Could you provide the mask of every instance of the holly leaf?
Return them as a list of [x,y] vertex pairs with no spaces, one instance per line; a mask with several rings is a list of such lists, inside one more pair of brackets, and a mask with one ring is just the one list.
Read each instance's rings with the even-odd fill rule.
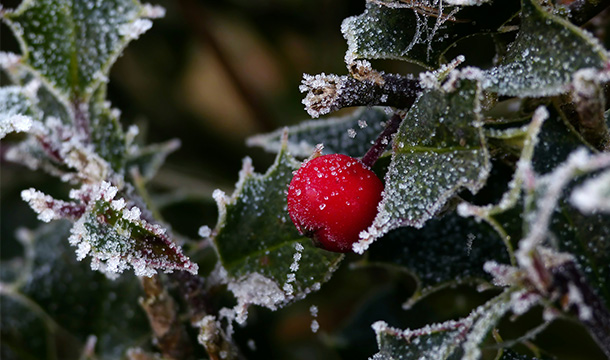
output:
[[[98,359],[116,359],[121,357],[129,346],[143,346],[150,333],[148,322],[143,312],[132,308],[140,296],[140,287],[135,276],[125,276],[113,281],[100,273],[89,271],[88,266],[72,257],[65,239],[69,236],[71,224],[64,220],[45,225],[34,231],[22,230],[19,235],[25,250],[23,257],[15,258],[3,264],[0,293],[3,309],[0,317],[3,358],[46,359],[51,358],[73,360],[82,358],[83,354],[93,352]],[[12,268],[18,277],[6,277],[7,268]]]
[[362,233],[360,241],[354,244],[354,251],[361,253],[375,240],[391,230],[404,226],[422,227],[426,222],[437,214],[452,196],[465,187],[474,193],[484,185],[490,170],[489,156],[483,135],[480,109],[481,89],[478,80],[467,79],[466,76],[477,77],[473,74],[468,75],[469,69],[463,73],[455,74],[455,78],[443,88],[430,89],[417,99],[403,121],[393,141],[393,153],[392,160],[385,178],[386,185],[377,217],[367,231]]
[[[399,1],[379,1],[367,0],[365,12],[360,15],[346,18],[342,23],[341,30],[348,44],[345,63],[349,64],[359,59],[397,59],[416,63],[431,69],[438,67],[446,50],[458,40],[477,33],[493,33],[514,14],[518,11],[513,1],[498,1],[486,4],[477,1],[476,7],[465,8],[441,1],[435,1],[422,5]],[[460,0],[459,5],[472,5]]]
[[470,219],[463,218],[453,212],[443,217],[430,220],[422,229],[407,227],[394,230],[372,245],[367,253],[369,263],[398,266],[414,276],[418,284],[418,288],[406,305],[410,306],[423,297],[444,287],[458,284],[473,283],[484,284],[489,283],[492,277],[482,268],[487,261],[495,261],[499,263],[509,263],[509,258],[506,247],[494,229],[489,225]]
[[407,359],[433,359],[437,360],[452,359],[479,359],[481,355],[480,347],[489,332],[511,308],[511,290],[505,290],[505,292],[476,309],[468,317],[457,320],[451,320],[443,323],[428,325],[422,329],[410,330],[412,329],[401,330],[390,327],[384,322],[378,322],[372,325],[376,333],[379,347],[379,352],[373,356],[373,360],[381,360],[402,358]]
[[183,270],[196,274],[199,267],[182,254],[182,248],[172,241],[164,228],[143,219],[143,215],[138,205],[117,196],[118,189],[105,181],[99,184],[85,185],[78,190],[71,191],[70,196],[74,201],[69,202],[57,200],[34,189],[24,190],[21,195],[39,215],[39,219],[47,222],[52,220],[68,218],[75,222],[69,240],[70,244],[77,247],[77,259],[82,260],[88,255],[92,256],[91,268],[112,275],[122,272],[131,266],[137,276],[153,276],[158,268],[166,271]]
[[[349,115],[302,122],[298,125],[287,128],[289,134],[287,148],[291,155],[297,157],[309,157],[313,152],[317,144],[324,144],[323,154],[340,153],[355,157],[359,157],[365,154],[369,146],[383,130],[385,123],[390,117],[383,108],[374,107],[372,108],[360,108]],[[278,130],[271,133],[258,135],[249,138],[247,142],[248,146],[259,146],[270,152],[278,153],[282,145],[282,135],[285,130]]]
[[[301,165],[286,153],[286,144],[278,154],[274,163],[265,174],[254,174],[250,159],[246,157],[234,194],[229,198],[218,189],[214,194],[220,214],[213,241],[219,255],[220,261],[227,274],[228,286],[238,300],[238,310],[245,311],[249,303],[264,306],[274,310],[290,301],[304,297],[307,293],[320,288],[321,283],[325,282],[336,268],[343,256],[314,247],[312,241],[300,235],[291,221],[287,211],[286,192],[294,170]],[[238,321],[245,321],[245,313],[238,315]]]
[[28,0],[22,2],[16,10],[3,10],[3,18],[17,37],[21,46],[22,56],[21,64],[31,73],[41,77],[42,81],[51,88],[53,93],[67,104],[78,99],[84,104],[91,97],[100,84],[107,82],[109,69],[129,41],[136,38],[151,27],[151,22],[141,17],[151,10],[142,6],[138,1],[126,0],[116,0],[99,2],[89,1],[57,0]]
[[502,95],[524,97],[543,97],[555,95],[566,92],[572,80],[572,74],[582,68],[603,68],[608,60],[608,55],[597,39],[568,21],[544,10],[535,0],[522,0],[521,25],[516,40],[510,45],[506,54],[499,65],[486,72],[486,78],[482,85],[485,89]]

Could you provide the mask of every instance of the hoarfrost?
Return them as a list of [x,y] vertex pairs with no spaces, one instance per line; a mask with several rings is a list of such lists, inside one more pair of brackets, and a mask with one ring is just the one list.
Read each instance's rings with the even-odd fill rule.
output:
[[594,214],[597,212],[601,212],[610,213],[610,170],[606,170],[594,178],[587,180],[573,191],[570,198],[571,203],[583,213]]
[[212,232],[211,228],[207,226],[204,225],[199,228],[198,235],[202,238],[209,238]]
[[143,17],[156,19],[154,18],[161,18],[165,16],[166,12],[165,8],[161,7],[163,6],[148,4],[143,4],[142,7],[141,14]]
[[6,114],[1,112],[0,119],[0,139],[4,138],[8,134],[14,132],[25,132],[29,131],[32,126],[32,118],[28,116],[22,115],[3,116]]
[[122,25],[118,30],[120,35],[125,37],[130,40],[134,40],[139,38],[142,34],[149,30],[152,26],[152,22],[147,19],[138,19],[134,21],[134,22]]
[[[374,141],[378,135],[384,128],[384,121],[388,120],[388,115],[379,107],[366,108],[362,107],[350,114],[338,117],[329,117],[324,119],[304,121],[287,129],[289,135],[287,145],[288,152],[292,155],[298,157],[308,157],[313,153],[316,144],[324,143],[324,154],[341,153],[353,156],[361,156],[368,150],[369,142]],[[279,152],[282,145],[282,135],[286,129],[280,129],[270,133],[253,136],[246,141],[249,146],[259,146],[267,151],[275,153]],[[358,127],[358,141],[353,141],[349,134],[349,129],[353,130]]]
[[235,308],[237,314],[236,319],[237,323],[242,324],[246,322],[248,311],[248,306],[252,304],[266,307],[272,310],[276,310],[281,304],[287,300],[286,296],[274,281],[258,273],[252,273],[242,279],[228,282],[228,289],[233,292],[238,302]]
[[[488,153],[482,131],[482,121],[480,111],[481,90],[477,74],[470,70],[455,70],[450,73],[449,86],[429,90],[419,97],[406,116],[393,140],[394,151],[385,181],[386,186],[379,205],[377,217],[369,228],[360,233],[360,240],[352,245],[356,254],[365,251],[373,241],[393,229],[403,226],[412,226],[420,228],[442,208],[451,196],[461,188],[467,188],[474,194],[484,185],[491,167]],[[445,134],[460,132],[459,136]]]
[[10,70],[14,68],[20,63],[22,58],[18,55],[14,53],[4,52],[0,52],[0,68],[6,69],[6,70],[10,72]]

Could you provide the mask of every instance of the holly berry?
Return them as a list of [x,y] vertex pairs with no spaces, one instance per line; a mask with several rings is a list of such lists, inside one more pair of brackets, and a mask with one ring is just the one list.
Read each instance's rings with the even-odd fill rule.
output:
[[301,234],[311,237],[316,245],[329,251],[342,252],[352,251],[352,244],[358,240],[360,232],[368,227],[373,221],[377,213],[377,205],[381,199],[381,194],[383,187],[381,180],[359,160],[345,155],[337,154],[331,154],[317,157],[307,162],[296,171],[290,184],[287,197],[289,214],[293,222]]

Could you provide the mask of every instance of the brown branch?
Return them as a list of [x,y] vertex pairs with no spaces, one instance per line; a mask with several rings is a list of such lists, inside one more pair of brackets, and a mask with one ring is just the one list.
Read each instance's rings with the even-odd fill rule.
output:
[[400,113],[397,112],[389,119],[384,130],[378,137],[375,142],[367,152],[361,159],[362,163],[368,167],[371,168],[383,153],[387,147],[393,136],[398,129],[401,123],[403,118]]
[[193,349],[185,329],[178,316],[176,304],[171,296],[166,291],[158,275],[151,277],[142,277],[141,280],[145,295],[140,301],[142,307],[145,311],[148,317],[156,342],[164,357],[177,360],[188,359],[192,357],[193,353]]
[[307,112],[315,118],[346,107],[357,106],[373,106],[378,105],[391,106],[401,109],[407,109],[413,104],[421,88],[418,80],[411,77],[396,74],[374,73],[377,75],[362,77],[355,74],[349,76],[327,75],[323,74],[315,75],[305,75],[300,90],[307,93],[303,103]]

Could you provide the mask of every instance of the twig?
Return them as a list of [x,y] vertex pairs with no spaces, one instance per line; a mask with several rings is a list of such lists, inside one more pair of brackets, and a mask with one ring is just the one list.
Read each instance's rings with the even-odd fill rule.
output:
[[158,276],[149,277],[142,277],[141,282],[145,293],[145,297],[140,302],[147,315],[159,348],[165,358],[172,359],[188,359],[192,357],[193,351],[192,345],[188,338],[186,331],[178,316],[176,309],[176,305],[172,297],[168,294]]
[[362,163],[369,168],[373,166],[378,159],[383,153],[387,147],[393,136],[398,129],[401,123],[403,118],[399,112],[397,112],[389,119],[384,130],[378,137],[373,145],[361,159]]
[[308,114],[315,118],[346,107],[355,106],[364,106],[385,105],[403,109],[409,108],[414,102],[421,88],[418,80],[408,76],[393,74],[378,73],[377,77],[373,78],[369,77],[360,79],[353,76],[344,76],[320,74],[315,76],[305,75],[300,88],[301,92],[308,92],[303,103]]

